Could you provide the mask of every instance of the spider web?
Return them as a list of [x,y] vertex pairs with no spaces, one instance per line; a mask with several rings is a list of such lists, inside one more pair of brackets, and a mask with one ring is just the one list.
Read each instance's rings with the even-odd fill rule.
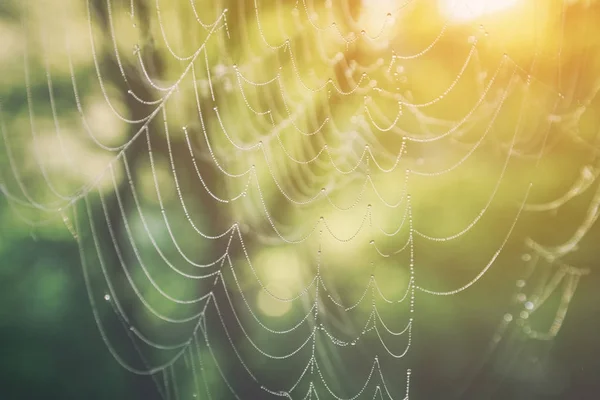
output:
[[[376,6],[354,2],[311,1],[153,2],[87,0],[64,8],[59,22],[43,17],[48,5],[15,5],[23,38],[5,71],[24,80],[23,94],[4,94],[1,113],[6,168],[2,167],[2,188],[12,212],[35,230],[59,217],[79,244],[83,272],[94,317],[107,348],[120,365],[134,374],[151,376],[163,398],[409,398],[412,373],[420,299],[458,295],[483,280],[509,244],[522,214],[557,210],[594,188],[585,217],[565,244],[553,247],[526,238],[525,273],[516,280],[514,311],[505,314],[490,346],[490,354],[517,332],[531,339],[550,339],[558,333],[580,278],[588,272],[565,262],[599,217],[597,139],[578,132],[578,123],[596,97],[597,81],[583,93],[575,92],[561,61],[569,1],[555,9],[534,1],[527,12],[547,12],[560,26],[556,49],[534,33],[527,63],[483,22],[486,8],[450,1],[446,12],[482,14],[460,30],[431,2],[383,1]],[[583,148],[581,174],[558,200],[530,201],[546,155],[552,154],[567,136]],[[482,262],[442,280],[431,266],[486,231],[486,220],[492,225],[494,244],[482,244]],[[550,327],[536,329],[529,318],[558,291],[561,299]],[[25,117],[13,110],[14,98],[26,105]],[[431,76],[440,61],[447,76]],[[30,183],[42,177],[43,189]],[[547,67],[550,52],[556,68]]]

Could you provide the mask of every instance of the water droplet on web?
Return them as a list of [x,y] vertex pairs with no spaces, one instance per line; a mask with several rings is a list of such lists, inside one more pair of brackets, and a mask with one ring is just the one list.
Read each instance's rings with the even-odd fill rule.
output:
[[104,300],[109,301],[110,301],[111,298],[109,294],[105,294],[104,296]]

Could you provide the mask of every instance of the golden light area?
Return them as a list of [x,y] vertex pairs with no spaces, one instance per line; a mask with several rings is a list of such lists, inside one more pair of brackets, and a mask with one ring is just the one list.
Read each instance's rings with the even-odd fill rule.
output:
[[362,0],[360,17],[357,24],[370,36],[380,39],[380,35],[385,35],[385,31],[390,32],[390,29],[395,21],[395,15],[404,2],[400,0],[380,0],[376,1]]
[[280,317],[286,314],[292,308],[292,303],[288,302],[282,301],[274,297],[275,296],[282,298],[289,298],[293,296],[292,290],[281,285],[267,285],[266,289],[261,289],[258,294],[257,299],[257,304],[261,312],[265,315],[272,317]]
[[261,250],[256,257],[254,264],[265,288],[262,288],[257,295],[257,306],[264,315],[275,317],[281,316],[288,312],[292,307],[292,303],[279,300],[274,297],[285,298],[294,297],[306,285],[302,275],[302,271],[308,271],[308,269],[297,252],[291,251],[284,247],[270,248]]
[[[323,251],[323,263],[330,267],[329,258],[337,260],[335,264],[341,268],[346,268],[350,265],[355,265],[356,262],[369,246],[371,235],[365,216],[367,210],[365,205],[359,204],[352,210],[341,211],[333,210],[324,214],[319,227],[323,232],[320,242]],[[314,235],[314,249],[318,248],[319,240],[319,235]],[[335,199],[337,203],[346,206],[341,200]],[[350,237],[352,237],[351,242],[346,242]],[[356,233],[360,229],[358,235]]]
[[440,9],[443,15],[450,20],[457,22],[467,22],[492,14],[502,11],[508,10],[513,7],[518,3],[518,0],[439,0]]

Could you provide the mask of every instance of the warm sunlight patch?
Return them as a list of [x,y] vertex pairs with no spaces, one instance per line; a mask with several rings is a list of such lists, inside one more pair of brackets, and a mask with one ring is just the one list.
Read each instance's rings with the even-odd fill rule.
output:
[[440,0],[440,8],[444,16],[456,22],[466,22],[497,12],[509,9],[515,5],[519,0]]

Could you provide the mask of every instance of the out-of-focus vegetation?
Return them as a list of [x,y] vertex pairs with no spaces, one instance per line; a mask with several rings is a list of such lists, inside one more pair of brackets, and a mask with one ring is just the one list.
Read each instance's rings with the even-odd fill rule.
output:
[[[0,121],[3,138],[0,155],[0,183],[5,194],[0,205],[0,277],[3,392],[14,398],[159,398],[154,381],[127,373],[111,358],[98,334],[87,297],[75,233],[82,245],[98,312],[114,348],[142,369],[143,364],[128,338],[128,327],[103,296],[118,296],[132,326],[162,342],[175,343],[186,338],[190,329],[155,319],[133,293],[127,275],[156,312],[183,319],[199,308],[167,301],[139,265],[143,265],[165,293],[180,300],[202,296],[214,283],[182,277],[165,263],[166,258],[187,274],[197,274],[180,253],[199,263],[210,263],[228,249],[236,276],[233,280],[225,259],[226,283],[244,323],[254,323],[245,306],[281,330],[305,314],[309,306],[275,301],[259,283],[278,297],[292,297],[308,285],[317,268],[334,297],[349,305],[359,298],[373,273],[386,297],[400,298],[409,284],[408,255],[379,257],[393,252],[406,242],[407,236],[386,237],[376,227],[392,233],[405,218],[405,207],[384,207],[405,195],[405,169],[429,172],[446,169],[477,148],[456,170],[436,177],[410,175],[411,210],[416,229],[434,237],[453,235],[475,219],[494,192],[493,201],[473,230],[453,241],[438,243],[415,237],[415,268],[419,285],[444,292],[470,281],[499,249],[532,181],[529,204],[546,203],[568,192],[586,168],[597,176],[600,69],[600,5],[594,1],[512,1],[488,14],[472,1],[447,8],[451,1],[377,2],[261,1],[203,1],[5,0],[0,6]],[[592,355],[600,348],[594,333],[599,302],[595,274],[582,278],[559,337],[547,343],[525,341],[471,375],[511,300],[515,282],[522,273],[526,236],[548,245],[564,243],[583,222],[597,184],[557,212],[524,212],[495,264],[479,282],[461,295],[441,298],[417,293],[412,349],[402,370],[383,360],[394,388],[403,389],[406,365],[414,371],[411,395],[418,399],[449,397],[531,399],[594,398],[598,362]],[[233,337],[226,337],[216,314],[207,317],[213,350],[225,375],[250,394],[260,393],[230,348],[229,338],[247,355],[255,354],[230,313],[224,317]],[[349,361],[337,358],[335,345],[318,349],[330,363],[323,367],[336,391],[355,393],[370,366],[374,341]],[[276,364],[252,355],[248,364],[270,383],[301,374],[307,357]],[[261,346],[281,355],[300,345],[304,330],[287,341],[272,338],[256,323],[245,331]],[[591,230],[567,262],[593,271],[597,257],[597,228]],[[230,397],[215,365],[207,362],[203,376],[214,398]],[[196,229],[215,236],[237,222],[246,244],[201,238]],[[354,332],[360,324],[346,316],[322,310],[336,330]],[[466,117],[466,122],[445,140],[427,143],[402,140],[404,135],[421,139],[444,133]],[[193,372],[179,378],[180,394],[195,392]],[[300,245],[282,243],[272,224],[285,238],[300,239],[316,225],[316,234]],[[538,319],[542,326],[553,318],[558,295]],[[394,173],[380,173],[373,162],[390,169],[403,148],[406,152]],[[395,329],[406,324],[405,311],[390,314]],[[439,102],[419,109],[403,103],[427,103],[444,93]],[[338,173],[321,150],[325,143],[334,165],[353,174]],[[322,191],[329,195],[307,205],[299,205]],[[367,174],[382,198],[363,182]],[[435,44],[420,56],[405,61],[399,56],[417,54]],[[240,195],[240,201],[219,202],[214,197],[231,198]],[[226,15],[227,24],[205,27]],[[398,126],[403,133],[372,128]],[[369,317],[369,300],[358,311]],[[352,90],[358,85],[372,88],[366,93]],[[365,145],[374,158],[364,163]],[[202,358],[210,359],[210,350],[202,348]],[[100,263],[113,286],[109,290]],[[392,53],[399,57],[387,68]],[[166,358],[149,356],[157,364]]]

